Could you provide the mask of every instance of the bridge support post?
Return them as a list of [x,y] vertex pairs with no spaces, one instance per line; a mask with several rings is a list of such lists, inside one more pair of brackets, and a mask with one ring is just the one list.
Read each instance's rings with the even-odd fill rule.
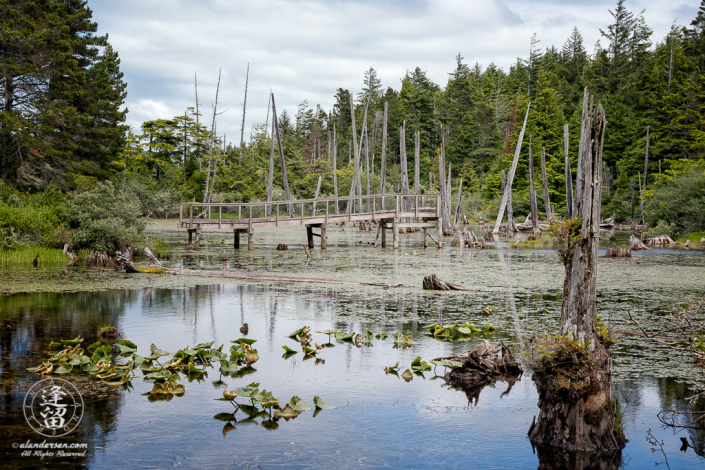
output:
[[308,226],[306,226],[307,240],[308,248],[310,249],[314,249],[313,232],[312,227]]
[[386,248],[386,236],[387,226],[385,222],[380,222],[381,226],[381,244],[382,248]]
[[239,250],[240,248],[240,229],[234,229],[234,249]]
[[442,248],[443,226],[442,228],[442,217],[437,218],[437,226],[438,238],[437,242],[439,250],[441,248]]
[[251,227],[248,231],[247,229],[248,237],[248,250],[251,251],[254,249],[253,236],[253,230]]
[[424,227],[423,230],[423,249],[428,248],[428,233],[427,228]]
[[396,216],[393,223],[393,249],[396,250],[399,248],[399,230],[398,223],[399,225],[398,219]]
[[325,223],[322,223],[320,227],[320,233],[321,243],[320,241],[321,250],[326,250],[327,248],[326,235],[326,230],[327,228]]

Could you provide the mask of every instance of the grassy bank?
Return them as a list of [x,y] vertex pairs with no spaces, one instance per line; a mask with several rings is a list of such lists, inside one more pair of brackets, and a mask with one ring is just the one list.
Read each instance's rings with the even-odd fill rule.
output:
[[676,241],[680,243],[684,243],[689,240],[691,244],[700,244],[702,238],[705,238],[705,232],[696,232],[688,235],[684,237],[678,238]]
[[69,257],[60,249],[31,246],[24,246],[11,250],[0,250],[0,267],[7,268],[15,266],[28,266],[32,265],[33,260],[38,256],[37,260],[38,266],[59,266],[67,264]]

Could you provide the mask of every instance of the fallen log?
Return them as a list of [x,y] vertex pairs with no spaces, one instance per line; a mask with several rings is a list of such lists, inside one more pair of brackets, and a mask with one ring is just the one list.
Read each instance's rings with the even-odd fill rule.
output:
[[516,377],[522,374],[522,370],[509,349],[502,344],[501,346],[493,345],[486,340],[481,340],[480,344],[473,350],[456,355],[434,359],[438,361],[446,359],[451,361],[462,362],[462,367],[454,368],[445,374],[444,380],[454,386],[465,388],[483,386],[500,380],[504,380],[508,377]]
[[616,247],[612,246],[607,248],[606,258],[617,258],[632,257],[631,250],[629,247]]
[[346,285],[361,285],[387,288],[406,287],[411,287],[401,284],[396,285],[383,283],[350,281],[320,278],[298,278],[282,276],[276,276],[264,274],[260,272],[236,271],[225,271],[177,269],[165,269],[164,274],[179,276],[187,276],[211,278],[224,278],[245,280],[255,282],[303,283],[312,285],[321,284]]
[[470,289],[444,281],[439,278],[434,274],[424,277],[423,282],[423,290],[443,290],[474,291]]
[[149,241],[147,236],[144,250],[144,253],[150,261],[149,266],[155,266],[162,267],[161,263],[159,262],[152,252],[149,246]]
[[615,216],[617,214],[614,214],[610,217],[600,222],[600,228],[614,228],[615,224],[614,222]]

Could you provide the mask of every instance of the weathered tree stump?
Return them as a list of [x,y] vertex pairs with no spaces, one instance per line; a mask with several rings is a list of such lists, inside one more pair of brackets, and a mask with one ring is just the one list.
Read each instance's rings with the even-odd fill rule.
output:
[[616,407],[612,393],[612,372],[609,348],[611,341],[597,331],[597,261],[602,189],[602,157],[606,119],[603,107],[598,104],[597,109],[588,108],[587,87],[584,92],[576,184],[574,219],[565,222],[568,235],[562,239],[568,246],[559,250],[565,268],[560,331],[556,336],[544,334],[529,341],[525,348],[539,396],[539,414],[530,427],[528,436],[533,443],[580,451],[615,450],[623,448],[626,441],[622,428],[616,425]]
[[439,278],[434,274],[424,277],[423,282],[423,290],[449,290],[470,291],[470,289],[444,281]]
[[288,249],[288,245],[279,243],[281,244],[278,244],[276,250],[279,251],[287,251]]
[[628,247],[631,251],[648,250],[650,249],[643,244],[636,236],[632,235],[630,235]]
[[607,247],[606,258],[617,258],[632,257],[631,250],[629,247]]
[[132,262],[132,247],[126,246],[116,252],[115,260],[116,266],[118,265],[125,269],[127,273],[140,273],[134,266]]
[[452,356],[434,359],[438,361],[444,359],[463,363],[462,367],[452,369],[444,375],[444,380],[454,386],[465,388],[482,386],[493,383],[499,380],[506,380],[507,376],[516,377],[522,374],[522,370],[509,349],[505,345],[498,346],[490,344],[488,340],[482,340],[474,350]]
[[671,245],[675,243],[668,235],[661,235],[656,237],[651,237],[644,240],[645,244],[649,246],[666,246]]
[[117,267],[119,266],[118,262],[103,252],[91,251],[87,259],[86,266],[91,267]]

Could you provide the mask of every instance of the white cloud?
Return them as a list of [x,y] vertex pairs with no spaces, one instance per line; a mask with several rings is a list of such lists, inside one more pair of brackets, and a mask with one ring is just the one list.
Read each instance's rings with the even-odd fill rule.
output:
[[[269,89],[274,91],[279,110],[295,111],[297,104],[306,99],[313,108],[317,103],[327,110],[332,107],[335,90],[341,86],[357,93],[363,85],[363,72],[371,66],[377,70],[384,86],[400,87],[400,78],[418,65],[434,81],[445,87],[448,73],[454,69],[454,57],[459,51],[471,65],[477,62],[486,67],[491,61],[506,69],[520,57],[528,56],[530,36],[536,31],[541,47],[553,45],[560,47],[575,26],[579,28],[590,51],[612,18],[608,11],[616,2],[593,1],[459,0],[260,0],[256,1],[120,0],[96,0],[89,2],[101,33],[109,33],[111,43],[120,55],[128,87],[129,125],[136,126],[147,119],[166,118],[183,113],[185,108],[194,105],[194,72],[198,72],[199,94],[204,114],[208,113],[215,94],[218,70],[222,66],[220,108],[229,110],[218,119],[219,133],[226,132],[230,141],[239,141],[246,68],[250,62],[246,140],[253,123],[265,121]],[[697,11],[696,3],[632,1],[627,1],[627,8],[636,14],[644,8],[647,24],[654,29],[653,42],[661,40],[677,17],[680,24],[689,24]]]

